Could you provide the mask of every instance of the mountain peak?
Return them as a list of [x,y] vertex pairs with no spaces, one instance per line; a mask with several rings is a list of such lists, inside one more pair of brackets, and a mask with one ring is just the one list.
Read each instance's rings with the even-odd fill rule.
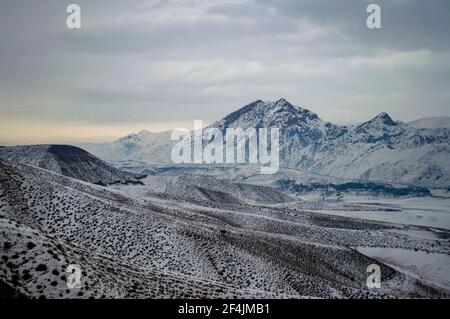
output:
[[224,118],[214,123],[211,127],[218,127],[222,128],[231,127],[289,127],[298,123],[303,123],[304,126],[306,122],[311,123],[321,121],[316,114],[306,109],[295,106],[283,98],[276,101],[263,101],[259,99],[247,105],[228,115]]
[[145,129],[140,131],[136,134],[139,135],[145,135],[143,136],[148,135],[153,134],[147,130],[146,131]]
[[126,142],[130,142],[143,140],[148,137],[152,135],[152,133],[146,130],[142,130],[136,133],[131,133],[123,137],[122,137],[115,141],[117,143]]
[[391,117],[386,113],[384,112],[380,112],[376,117],[366,123],[379,123],[390,126],[394,126],[398,124],[397,123],[393,121]]
[[285,99],[284,98],[280,98],[279,100],[274,103],[277,105],[281,105],[279,104],[283,105],[281,104],[293,105]]
[[282,108],[288,110],[295,111],[299,109],[285,99],[283,98],[280,99],[274,103],[272,102],[268,102],[268,104],[272,104],[275,107]]

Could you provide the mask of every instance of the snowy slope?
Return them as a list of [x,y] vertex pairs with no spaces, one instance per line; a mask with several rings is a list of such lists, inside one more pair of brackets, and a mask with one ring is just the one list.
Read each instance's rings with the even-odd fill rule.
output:
[[[133,197],[121,192],[73,179],[35,167],[0,161],[0,244],[3,249],[0,265],[0,282],[29,297],[93,297],[114,298],[135,297],[222,298],[226,297],[275,298],[311,296],[316,297],[423,297],[442,293],[415,279],[380,263],[385,277],[382,290],[370,291],[365,285],[367,276],[366,267],[374,261],[350,248],[354,246],[400,248],[450,255],[450,248],[447,242],[396,235],[387,230],[405,229],[404,225],[367,222],[332,216],[328,217],[287,208],[257,207],[243,203],[219,203],[202,205],[158,197]],[[64,269],[70,264],[78,264],[84,271],[81,290],[71,290],[65,286]]]
[[0,148],[0,159],[6,160],[17,163],[22,163],[38,167],[70,177],[89,182],[103,185],[119,183],[140,183],[139,178],[144,176],[121,171],[109,165],[103,161],[89,153],[77,147],[64,145],[33,145],[31,146],[17,146]]
[[264,205],[284,203],[294,200],[294,198],[283,192],[271,187],[241,183],[237,183],[230,180],[216,177],[212,175],[195,174],[195,172],[189,173],[178,173],[178,169],[150,175],[142,180],[143,185],[136,185],[132,187],[119,185],[114,185],[114,189],[120,190],[134,196],[153,196],[157,195],[162,196],[176,200],[182,200],[203,203],[209,202],[235,204],[241,204]]
[[400,271],[415,277],[435,287],[440,287],[450,289],[450,256],[441,254],[432,254],[424,252],[420,252],[403,249],[373,248],[357,247],[357,251],[362,253],[370,257],[381,261]]
[[[220,184],[216,188],[220,191],[234,189],[230,194],[235,197],[240,197],[244,194],[248,195],[252,193],[263,203],[288,201],[276,193],[284,192],[303,195],[307,193],[320,193],[327,197],[346,194],[366,194],[371,196],[396,197],[417,197],[432,196],[430,190],[424,187],[392,182],[388,183],[335,177],[317,174],[302,170],[290,168],[281,168],[273,175],[260,174],[260,168],[256,165],[197,165],[151,164],[138,162],[117,163],[119,169],[139,174],[145,174],[150,176],[151,180],[145,178],[144,183],[150,182],[157,188],[169,183],[160,179],[164,177],[177,177],[170,179],[171,184],[180,176],[185,175],[194,176],[189,179],[185,179],[189,185],[202,187],[210,187],[212,179],[206,177],[212,176],[216,180],[220,180]],[[252,185],[270,187],[270,192],[263,188],[259,189],[253,188],[251,192],[241,190],[244,185],[247,189]],[[226,187],[231,181],[240,187],[228,188]],[[272,199],[268,200],[269,196],[263,194],[269,194]],[[189,191],[188,185],[184,193]],[[195,184],[196,181],[205,183]],[[195,178],[199,175],[203,178]]]
[[[0,284],[21,297],[61,299],[74,298],[78,299],[91,298],[177,298],[246,298],[285,298],[290,296],[278,295],[255,289],[238,289],[224,283],[198,279],[194,277],[171,272],[160,271],[144,266],[111,257],[82,246],[72,245],[68,242],[59,238],[51,236],[40,230],[8,219],[0,218],[0,243],[8,247],[3,254],[0,263],[5,271],[0,276]],[[81,272],[81,288],[68,289],[67,285],[68,269],[69,264],[80,267]]]
[[227,180],[222,179],[220,180],[212,176],[189,174],[184,174],[176,177],[167,185],[165,193],[171,195],[198,201],[208,201],[232,203],[240,203],[244,202],[254,204],[266,204],[283,203],[294,200],[287,195],[273,188],[261,186],[238,183],[233,183]]

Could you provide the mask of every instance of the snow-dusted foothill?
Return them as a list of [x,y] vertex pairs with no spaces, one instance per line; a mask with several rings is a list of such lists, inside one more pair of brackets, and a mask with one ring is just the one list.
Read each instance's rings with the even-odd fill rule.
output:
[[74,146],[64,145],[25,145],[21,146],[13,146],[0,148],[0,159],[7,160],[11,162],[25,164],[38,167],[60,174],[73,178],[101,185],[135,183],[139,184],[141,178],[146,177],[143,175],[135,174],[121,171],[115,168],[84,150]]
[[[207,200],[203,198],[188,198],[182,193],[145,191],[146,185],[117,185],[105,187],[67,177],[41,168],[0,160],[0,244],[2,248],[0,263],[0,281],[2,289],[27,297],[40,298],[275,298],[331,297],[346,298],[438,297],[447,292],[446,287],[435,287],[422,280],[380,262],[383,285],[380,290],[371,290],[366,287],[367,267],[375,261],[351,247],[395,248],[450,256],[448,237],[422,238],[401,234],[408,226],[318,214],[298,208],[275,204],[251,203],[255,196],[262,196],[263,192],[244,191],[238,201],[219,200],[224,193],[236,191],[236,185],[229,183],[219,194],[217,181],[201,177],[194,178],[192,185],[201,185],[218,195]],[[75,264],[83,270],[80,289],[68,289],[66,268]],[[181,177],[183,184],[188,184],[189,179]],[[137,188],[138,192],[126,191]],[[249,194],[249,200],[242,200]]]

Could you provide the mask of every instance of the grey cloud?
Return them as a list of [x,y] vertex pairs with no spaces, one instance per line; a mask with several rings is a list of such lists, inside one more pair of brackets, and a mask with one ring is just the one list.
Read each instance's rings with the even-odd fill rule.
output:
[[447,17],[450,1],[378,0],[382,8],[383,30],[369,31],[365,26],[367,1],[348,0],[344,1],[319,0],[289,1],[285,0],[225,1],[99,1],[77,0],[82,7],[83,25],[82,30],[66,30],[65,25],[65,3],[55,0],[30,1],[19,0],[0,2],[0,111],[4,119],[15,117],[38,120],[75,121],[90,123],[156,122],[190,119],[214,120],[253,100],[286,98],[319,113],[322,118],[339,122],[361,121],[385,110],[398,119],[411,119],[421,116],[450,115],[448,87],[450,83],[449,43],[446,39],[450,23]]
[[[380,0],[376,1],[368,0],[323,0],[319,1],[311,0],[280,0],[276,1],[266,0],[257,0],[260,4],[274,8],[287,15],[303,18],[314,23],[340,29],[343,33],[376,49],[381,47],[390,49],[415,50],[423,49],[434,50],[449,50],[450,42],[445,40],[450,30],[450,20],[447,15],[450,10],[450,2],[446,0],[423,1],[419,0]],[[382,29],[375,32],[364,27],[367,19],[366,7],[372,3],[379,4],[382,10]]]

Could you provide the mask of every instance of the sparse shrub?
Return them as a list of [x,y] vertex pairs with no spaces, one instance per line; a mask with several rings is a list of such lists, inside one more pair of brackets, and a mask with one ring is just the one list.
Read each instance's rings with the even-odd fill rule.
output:
[[36,267],[36,271],[41,271],[39,272],[47,271],[48,269],[48,267],[44,264],[40,264]]

